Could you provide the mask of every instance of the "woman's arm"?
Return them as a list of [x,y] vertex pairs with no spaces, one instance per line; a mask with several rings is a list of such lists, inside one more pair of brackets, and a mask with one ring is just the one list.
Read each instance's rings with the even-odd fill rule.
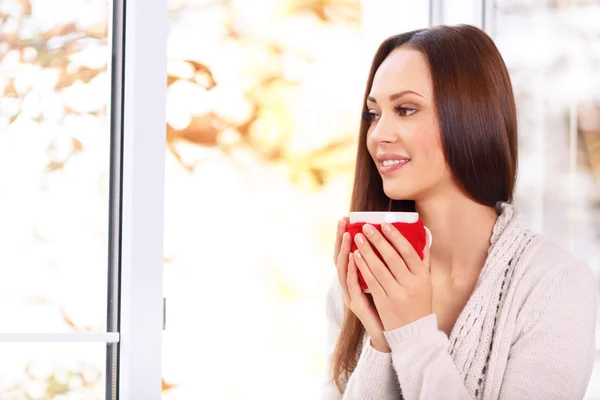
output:
[[524,322],[522,332],[510,349],[509,359],[499,397],[501,399],[542,399],[547,400],[558,399],[583,399],[591,374],[595,353],[595,337],[597,298],[596,288],[597,280],[584,264],[576,264],[559,270],[544,288],[536,293],[531,313],[522,313]]
[[355,370],[348,381],[344,394],[342,395],[331,378],[331,361],[336,342],[339,336],[344,316],[344,310],[343,297],[340,286],[336,279],[327,296],[326,309],[328,324],[328,341],[327,345],[328,359],[327,382],[322,395],[322,400],[400,400],[401,396],[396,375],[392,365],[392,358],[391,353],[383,353],[376,350],[370,345],[370,339],[366,342],[360,356]]
[[[498,393],[490,393],[490,397],[506,400],[519,399],[583,399],[590,376],[595,352],[596,280],[585,266],[575,265],[561,270],[546,284],[534,291],[521,311],[522,318],[526,323],[525,328],[511,347],[506,370]],[[405,399],[438,399],[455,400],[472,399],[475,394],[469,393],[448,352],[449,342],[445,334],[438,329],[436,315],[432,314],[405,326],[385,333],[392,352],[393,362]]]
[[396,375],[392,363],[392,357],[391,353],[387,353],[379,352],[370,345],[370,340],[366,341],[358,361],[357,366],[350,378],[343,396],[342,400],[402,400],[401,393]]
[[446,335],[438,329],[436,314],[430,315],[397,329],[385,332],[386,337],[392,351],[393,364],[405,399],[424,399],[435,400],[439,399],[452,400],[471,400],[474,396],[469,393],[448,351],[449,341]]

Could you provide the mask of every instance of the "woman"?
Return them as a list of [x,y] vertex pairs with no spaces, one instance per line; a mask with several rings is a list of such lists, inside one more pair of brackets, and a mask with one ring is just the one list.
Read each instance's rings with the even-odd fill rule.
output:
[[[350,255],[350,236],[344,233],[345,219],[339,222],[335,256],[339,279],[329,293],[327,309],[330,327],[332,377],[327,398],[371,400],[386,399],[582,399],[591,373],[595,349],[596,290],[594,277],[586,266],[546,239],[525,229],[512,202],[517,166],[517,125],[516,110],[508,71],[493,41],[480,29],[466,26],[443,26],[396,35],[383,42],[373,60],[365,94],[351,210],[372,210],[417,211],[432,233],[434,242],[422,261],[394,227],[382,235],[367,226],[355,239],[359,250]],[[359,289],[356,271],[360,271],[372,292],[369,297]],[[372,251],[379,250],[382,261]]]

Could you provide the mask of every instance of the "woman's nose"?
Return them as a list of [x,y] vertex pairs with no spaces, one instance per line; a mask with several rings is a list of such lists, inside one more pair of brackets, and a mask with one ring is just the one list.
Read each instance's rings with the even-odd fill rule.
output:
[[392,143],[398,141],[398,136],[397,132],[398,126],[395,124],[388,118],[381,117],[371,133],[371,139],[376,142],[385,143]]

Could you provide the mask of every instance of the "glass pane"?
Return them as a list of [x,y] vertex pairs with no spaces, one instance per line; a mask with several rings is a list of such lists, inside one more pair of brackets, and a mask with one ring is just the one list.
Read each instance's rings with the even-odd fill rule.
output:
[[441,12],[443,16],[443,23],[447,25],[464,24],[468,24],[481,27],[482,25],[483,12],[482,8],[483,2],[482,0],[437,0],[442,8]]
[[0,343],[0,398],[4,400],[21,400],[25,399],[36,400],[100,400],[105,398],[104,393],[106,353],[106,344],[102,343]]
[[105,0],[5,0],[0,2],[0,33],[6,40],[0,42],[0,188],[0,232],[2,272],[0,282],[0,316],[3,332],[72,331],[104,331],[106,315],[109,140],[109,101],[111,81],[108,72],[111,50],[108,34],[109,2]]
[[[546,233],[549,237],[587,262],[596,274],[600,273],[600,72],[600,40],[599,31],[600,1],[575,2],[559,1],[542,2],[522,0],[495,0],[492,32],[510,70],[515,92],[520,121],[521,151],[518,202],[533,228]],[[596,368],[589,386],[587,398],[598,398],[600,394],[600,373]],[[600,325],[598,325],[597,343],[600,349]]]
[[587,16],[599,15],[600,1],[588,2],[584,5],[567,6],[568,2],[498,1],[495,5],[494,37],[511,72],[519,112],[522,155],[520,173],[519,201],[532,225],[586,260],[596,271],[600,272],[600,248],[599,231],[600,210],[598,203],[600,184],[599,148],[600,72],[596,66],[600,60],[600,40],[596,34],[599,28]]
[[[397,0],[257,1],[217,2],[201,0],[170,0],[171,29],[168,41],[167,137],[165,209],[165,293],[168,303],[163,359],[164,399],[196,398],[200,387],[206,399],[282,399],[318,399],[326,370],[326,326],[324,300],[334,272],[331,257],[337,219],[347,212],[363,90],[375,44],[389,34],[428,25],[428,7],[399,6]],[[232,361],[223,354],[235,354],[235,369],[245,371],[231,379]],[[198,372],[211,370],[208,379]],[[244,229],[232,229],[229,220]]]

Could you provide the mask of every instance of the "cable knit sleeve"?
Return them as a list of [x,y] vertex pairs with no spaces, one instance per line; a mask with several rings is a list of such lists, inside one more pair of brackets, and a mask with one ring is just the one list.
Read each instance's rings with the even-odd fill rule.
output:
[[401,396],[396,375],[393,368],[391,354],[379,352],[371,347],[368,338],[362,350],[355,370],[350,377],[343,396],[339,391],[331,378],[330,370],[332,357],[336,342],[341,330],[344,310],[343,297],[339,284],[336,280],[329,291],[327,298],[326,311],[328,323],[328,341],[327,345],[328,359],[328,378],[322,396],[322,400],[400,400]]
[[368,339],[363,348],[355,370],[351,376],[343,396],[343,400],[399,400],[402,398],[396,375],[392,365],[392,360],[391,353],[383,353],[376,350],[370,345],[370,339]]
[[[498,392],[488,394],[485,398],[506,400],[521,399],[541,400],[580,399],[584,397],[592,369],[595,351],[596,291],[596,279],[585,265],[573,265],[560,269],[551,279],[540,284],[527,300],[519,314],[520,328],[511,346],[504,374]],[[474,397],[467,389],[448,351],[449,341],[444,333],[438,329],[436,315],[433,314],[398,329],[384,333],[392,350],[393,363],[405,399],[429,399],[466,400]]]
[[445,333],[439,330],[435,313],[397,329],[384,333],[392,351],[393,366],[395,367],[404,398],[408,399],[439,399],[452,400],[473,399],[464,385],[463,379],[459,373],[448,351],[449,341]]
[[597,303],[596,296],[596,279],[588,268],[581,263],[560,269],[547,285],[532,293],[531,308],[522,310],[530,317],[525,322],[524,327],[511,347],[506,371],[500,391],[499,399],[542,399],[546,400],[559,399],[580,399],[584,397],[593,366],[595,350],[595,328]]

